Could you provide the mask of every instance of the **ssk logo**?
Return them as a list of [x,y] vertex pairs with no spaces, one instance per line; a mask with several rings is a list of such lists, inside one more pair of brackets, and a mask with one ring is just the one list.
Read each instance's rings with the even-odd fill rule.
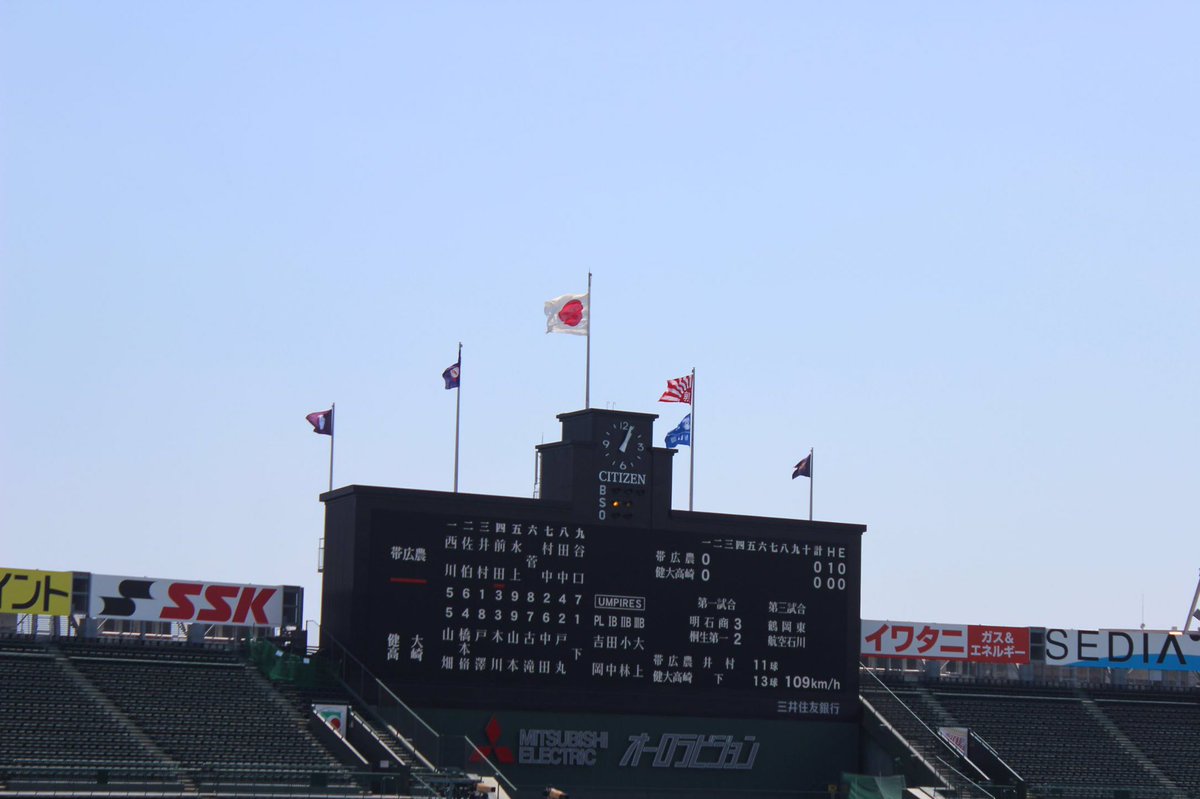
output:
[[196,622],[245,626],[280,626],[282,622],[282,590],[278,587],[182,581],[158,579],[154,580],[104,575],[92,575],[91,596],[92,615],[96,617],[135,620]]
[[150,588],[154,584],[150,581],[129,579],[120,581],[117,588],[119,596],[101,596],[103,605],[95,615],[131,618],[135,616],[137,608],[135,600],[140,599],[151,599]]

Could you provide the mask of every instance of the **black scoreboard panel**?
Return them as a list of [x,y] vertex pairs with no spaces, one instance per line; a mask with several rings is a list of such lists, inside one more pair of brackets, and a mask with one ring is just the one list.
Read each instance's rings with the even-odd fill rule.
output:
[[571,522],[375,509],[370,512],[366,570],[355,589],[361,600],[352,649],[401,696],[423,704],[450,707],[488,706],[546,710],[849,721],[857,717],[859,535],[740,531],[734,522],[720,531],[622,529]]

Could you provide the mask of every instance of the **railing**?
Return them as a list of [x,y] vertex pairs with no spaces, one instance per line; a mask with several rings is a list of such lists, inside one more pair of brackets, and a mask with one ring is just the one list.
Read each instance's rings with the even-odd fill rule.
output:
[[[969,740],[971,744],[980,746],[986,754],[986,758],[979,759],[990,759],[996,767],[1000,768],[1006,778],[1006,782],[1014,786],[1019,786],[1019,793],[1024,793],[1026,782],[1022,776],[1008,763],[990,743],[974,730],[969,730]],[[998,776],[993,772],[993,779]]]
[[[952,765],[953,761],[961,761],[968,765],[982,776],[987,777],[977,766],[959,752],[935,731],[876,675],[860,663],[860,673],[868,674],[895,701],[931,736],[941,750],[935,748],[933,756],[943,768],[967,783],[973,789],[986,796],[996,799],[993,793],[984,787],[974,778]],[[925,760],[924,755],[913,747],[914,751],[926,767],[940,776],[940,772]],[[952,788],[957,786],[946,785]],[[899,735],[899,731],[894,731]]]
[[377,716],[404,745],[411,756],[431,772],[450,771],[450,775],[425,777],[431,784],[444,782],[446,778],[458,782],[466,772],[494,778],[510,796],[515,795],[517,788],[476,745],[463,735],[445,735],[438,733],[338,641],[322,631],[322,654],[336,666],[335,673],[364,708]]
[[158,797],[195,796],[197,789],[206,795],[235,796],[261,796],[265,793],[293,796],[362,796],[368,789],[380,796],[411,795],[402,785],[388,783],[380,774],[355,771],[296,768],[232,767],[152,767],[132,765],[74,766],[16,761],[0,766],[0,786],[13,793],[54,792],[75,797],[94,796],[111,796],[115,791],[126,797]]
[[224,795],[259,794],[270,788],[286,788],[287,792],[304,791],[325,794],[329,793],[350,795],[362,793],[364,785],[377,775],[365,772],[336,769],[242,767],[221,766],[188,768],[183,771],[189,779],[202,793],[219,793]]
[[1060,783],[1029,783],[1029,795],[1038,799],[1178,799],[1183,796],[1196,796],[1160,786],[1083,786]]

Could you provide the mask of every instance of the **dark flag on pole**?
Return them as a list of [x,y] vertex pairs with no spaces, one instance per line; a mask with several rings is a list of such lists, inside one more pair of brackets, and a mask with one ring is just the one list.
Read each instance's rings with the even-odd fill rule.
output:
[[461,405],[461,391],[460,384],[461,380],[462,342],[458,343],[458,356],[455,363],[446,368],[442,374],[445,384],[444,389],[449,390],[456,390],[456,410],[454,456],[454,465],[453,488],[454,492],[458,493],[459,461],[459,444]]
[[307,414],[306,418],[313,427],[313,432],[319,434],[328,435],[333,436],[333,409]]
[[306,420],[313,426],[313,433],[330,436],[330,458],[329,481],[329,490],[332,490],[333,476],[334,436],[334,423],[335,403],[329,410],[314,412],[306,415]]
[[811,448],[809,455],[804,458],[796,464],[792,475],[792,479],[802,476],[810,478],[809,507],[809,520],[813,520],[813,451]]

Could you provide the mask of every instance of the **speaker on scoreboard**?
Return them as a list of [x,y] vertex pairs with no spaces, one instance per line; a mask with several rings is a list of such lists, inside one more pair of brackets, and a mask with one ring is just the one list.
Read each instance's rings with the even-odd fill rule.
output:
[[296,586],[283,586],[282,627],[302,627],[301,617],[303,610],[303,588]]

